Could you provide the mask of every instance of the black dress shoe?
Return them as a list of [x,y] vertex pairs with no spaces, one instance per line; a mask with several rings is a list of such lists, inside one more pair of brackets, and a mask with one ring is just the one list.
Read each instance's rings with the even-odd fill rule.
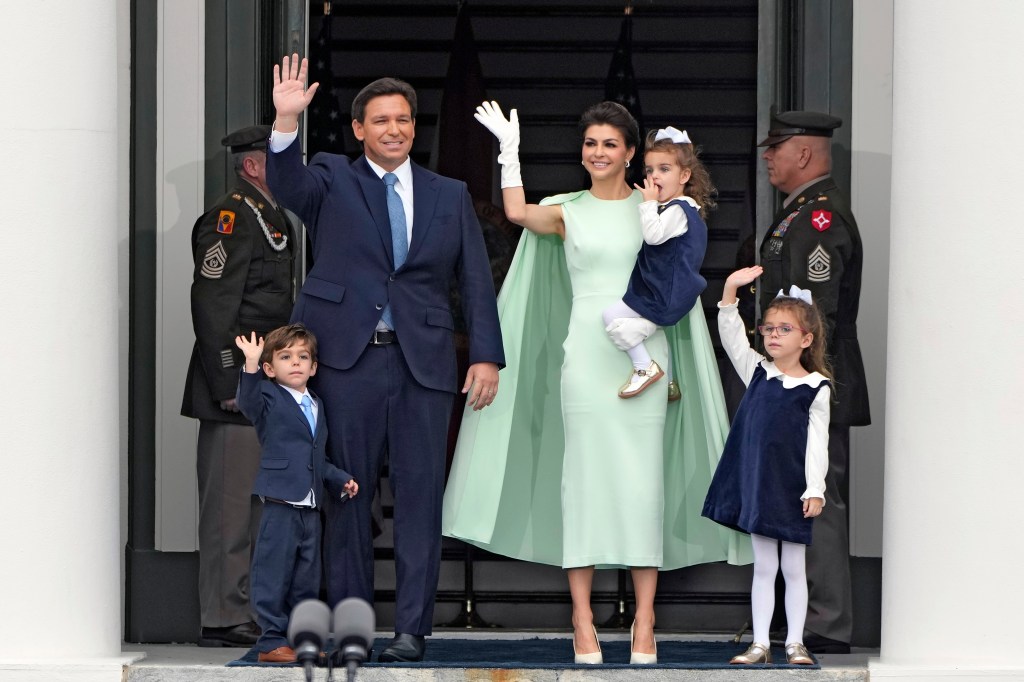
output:
[[202,647],[250,647],[255,645],[261,632],[259,626],[252,621],[228,627],[202,627],[201,633],[196,645]]
[[391,662],[418,662],[423,660],[425,649],[425,636],[398,633],[379,655],[378,662],[384,663]]
[[850,644],[848,643],[832,639],[809,632],[806,632],[803,644],[811,653],[818,654],[850,654]]

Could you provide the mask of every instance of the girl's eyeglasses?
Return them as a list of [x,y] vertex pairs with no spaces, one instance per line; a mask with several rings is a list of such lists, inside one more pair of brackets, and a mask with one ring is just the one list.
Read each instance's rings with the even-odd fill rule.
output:
[[786,336],[796,329],[804,333],[809,333],[809,331],[802,328],[791,326],[793,325],[780,325],[776,326],[772,325],[758,325],[758,329],[761,335],[765,337],[771,336],[774,333],[778,333],[779,337]]

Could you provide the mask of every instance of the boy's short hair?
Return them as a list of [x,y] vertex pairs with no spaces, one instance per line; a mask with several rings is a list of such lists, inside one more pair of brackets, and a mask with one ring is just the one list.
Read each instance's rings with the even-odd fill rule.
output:
[[264,340],[264,348],[260,359],[261,365],[265,363],[272,363],[274,353],[289,347],[298,342],[304,342],[309,350],[312,362],[317,362],[317,341],[315,335],[301,323],[294,323],[278,328],[270,332]]

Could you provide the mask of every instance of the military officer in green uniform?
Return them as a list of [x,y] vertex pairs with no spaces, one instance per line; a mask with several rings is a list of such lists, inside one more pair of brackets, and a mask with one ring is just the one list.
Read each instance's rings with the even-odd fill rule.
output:
[[792,284],[812,291],[814,300],[825,316],[828,330],[828,352],[834,375],[834,400],[829,431],[829,470],[826,479],[826,508],[815,521],[812,543],[807,551],[809,606],[804,644],[817,653],[848,653],[852,630],[852,608],[847,511],[849,428],[870,424],[868,397],[856,326],[860,296],[863,253],[857,224],[846,200],[831,177],[831,136],[842,120],[834,116],[812,111],[791,111],[774,115],[767,138],[760,143],[771,184],[786,196],[760,246],[760,263],[764,270],[757,287],[760,310],[764,310],[781,289],[788,291]]
[[199,589],[202,627],[198,643],[202,646],[252,646],[260,633],[251,616],[248,585],[251,544],[258,528],[261,501],[251,494],[259,465],[260,448],[254,428],[239,412],[235,399],[239,370],[244,360],[233,339],[255,331],[259,337],[288,322],[294,300],[296,236],[283,212],[279,210],[268,188],[265,174],[266,146],[271,126],[246,126],[221,140],[232,151],[237,177],[232,189],[194,223],[191,242],[195,266],[191,291],[191,310],[196,341],[191,358],[181,411],[183,415],[199,419],[197,462],[199,501]]

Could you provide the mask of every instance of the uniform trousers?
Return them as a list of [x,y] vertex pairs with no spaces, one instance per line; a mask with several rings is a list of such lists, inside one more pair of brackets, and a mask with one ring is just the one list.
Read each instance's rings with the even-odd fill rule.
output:
[[374,603],[374,563],[371,507],[379,474],[387,455],[388,477],[394,501],[393,528],[396,580],[395,632],[417,635],[430,635],[440,564],[441,535],[440,531],[448,430],[454,394],[423,387],[412,376],[398,343],[368,347],[352,369],[341,370],[321,365],[314,379],[314,389],[323,400],[330,426],[327,451],[331,459],[354,477],[360,487],[357,497],[344,501],[327,499],[324,550],[326,584],[331,605],[352,595]]
[[805,630],[811,633],[844,643],[850,643],[852,635],[852,590],[850,573],[848,515],[846,499],[848,487],[849,425],[829,425],[829,467],[826,475],[825,506],[821,515],[814,520],[811,545],[807,549],[806,564],[809,593],[809,604]]
[[198,540],[199,544],[199,594],[202,626],[209,628],[230,627],[252,621],[249,587],[249,573],[252,549],[259,527],[261,502],[252,492],[260,461],[260,446],[253,426],[205,420],[200,420],[197,450],[197,469],[199,504]]

